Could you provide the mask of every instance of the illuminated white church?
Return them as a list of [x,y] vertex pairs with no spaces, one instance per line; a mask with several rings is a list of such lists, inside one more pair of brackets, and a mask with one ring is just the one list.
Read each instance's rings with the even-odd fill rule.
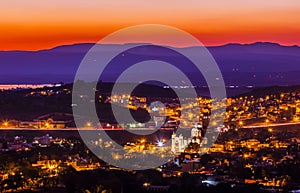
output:
[[192,143],[196,143],[201,144],[202,137],[201,134],[201,126],[199,129],[199,126],[195,125],[195,127],[191,129],[191,134],[190,138],[184,138],[182,134],[178,134],[180,135],[178,136],[177,137],[175,133],[172,134],[172,152],[176,154],[178,154],[183,153],[186,147],[192,142]]

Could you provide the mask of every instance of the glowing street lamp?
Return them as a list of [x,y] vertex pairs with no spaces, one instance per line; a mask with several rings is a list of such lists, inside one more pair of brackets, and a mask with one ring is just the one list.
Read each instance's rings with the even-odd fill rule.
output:
[[92,125],[92,123],[91,122],[87,122],[86,125],[87,127],[91,127]]
[[215,122],[214,120],[212,123],[213,126],[216,126],[217,124],[216,120]]
[[270,133],[274,131],[272,130],[274,129],[270,128],[268,130]]
[[243,126],[244,122],[243,124],[243,121],[239,121],[239,126]]
[[150,183],[146,182],[142,185],[145,187],[149,187],[150,185]]

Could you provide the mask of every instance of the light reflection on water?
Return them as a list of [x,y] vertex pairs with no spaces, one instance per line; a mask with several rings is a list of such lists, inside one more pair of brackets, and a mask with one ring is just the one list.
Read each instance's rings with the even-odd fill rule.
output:
[[50,87],[56,86],[57,85],[49,84],[0,84],[0,90],[6,90],[21,89],[27,89],[31,88],[33,89],[37,88]]

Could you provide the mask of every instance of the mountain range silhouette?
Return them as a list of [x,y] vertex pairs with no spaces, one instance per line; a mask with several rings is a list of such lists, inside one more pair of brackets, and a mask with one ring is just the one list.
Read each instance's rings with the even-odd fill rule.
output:
[[[244,86],[250,85],[255,86],[288,85],[295,85],[300,84],[300,47],[296,46],[283,46],[275,43],[263,42],[259,42],[251,44],[228,44],[221,46],[211,46],[207,48],[216,61],[222,73],[227,86],[233,85]],[[91,43],[81,43],[83,44],[63,45],[51,49],[36,51],[0,51],[0,64],[1,68],[0,75],[0,82],[1,84],[48,83],[54,83],[63,82],[68,83],[73,82],[75,74],[79,65],[87,52],[95,45]],[[158,48],[150,46],[148,49],[141,49],[134,53],[146,58],[150,55],[156,55],[160,57],[170,57],[160,52]],[[110,82],[110,77],[114,75],[114,71],[120,68],[117,63],[114,68],[111,68],[103,78]],[[106,47],[108,51],[113,50],[120,50],[124,45],[101,45]],[[188,47],[175,49],[185,49],[191,54],[197,54],[195,47]],[[189,77],[193,79],[199,78],[199,74],[193,74],[192,69],[187,69],[190,73]],[[201,85],[203,80],[198,83]]]

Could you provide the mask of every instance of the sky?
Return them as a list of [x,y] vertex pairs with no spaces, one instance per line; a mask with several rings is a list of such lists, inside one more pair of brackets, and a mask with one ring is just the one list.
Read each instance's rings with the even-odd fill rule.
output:
[[275,42],[284,45],[300,45],[300,0],[274,0],[270,1],[252,0],[176,0],[87,0],[45,0],[41,1],[37,0],[2,0],[0,8],[0,50],[36,50],[52,48],[59,45],[89,42],[96,42],[107,35],[125,27],[142,24],[160,24],[172,26],[188,32],[200,40],[203,44],[208,46],[219,45],[230,43],[251,43],[260,41],[267,42]]

